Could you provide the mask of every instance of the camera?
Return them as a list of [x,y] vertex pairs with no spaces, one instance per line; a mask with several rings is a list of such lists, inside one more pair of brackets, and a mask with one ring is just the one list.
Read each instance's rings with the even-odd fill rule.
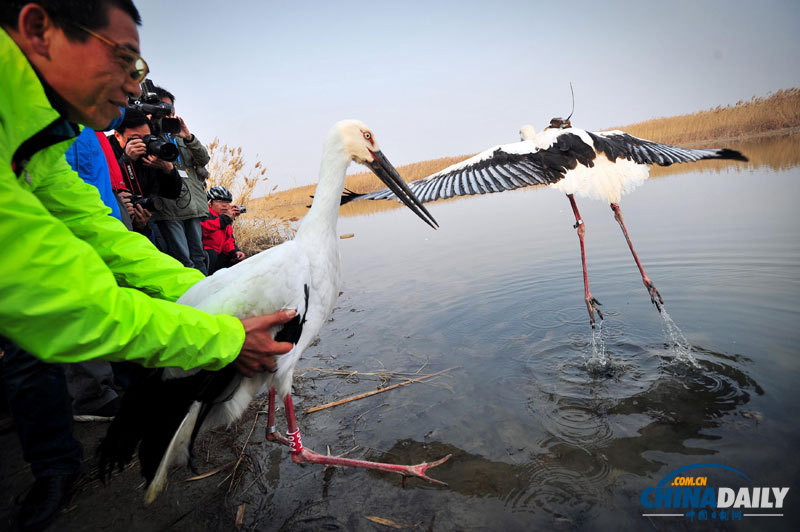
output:
[[240,214],[243,214],[247,212],[247,207],[244,205],[236,205],[238,206],[234,206],[238,209]]
[[147,150],[146,155],[153,155],[165,161],[171,162],[176,160],[179,155],[179,151],[176,145],[166,141],[152,133],[143,137],[142,140],[145,144]]
[[141,85],[141,94],[139,98],[129,103],[129,106],[134,107],[146,114],[151,116],[151,129],[154,135],[159,135],[163,133],[175,134],[181,131],[180,119],[170,117],[173,113],[173,107],[167,103],[161,102],[158,96],[155,92],[153,83],[150,79],[146,79]]
[[143,208],[151,212],[154,212],[158,210],[155,206],[154,198],[150,197],[144,197],[140,195],[131,194],[130,198],[133,205],[139,205]]

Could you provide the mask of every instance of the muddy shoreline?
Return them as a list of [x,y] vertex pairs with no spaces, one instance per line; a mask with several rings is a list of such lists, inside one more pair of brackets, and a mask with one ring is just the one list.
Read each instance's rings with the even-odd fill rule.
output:
[[[255,397],[244,416],[229,428],[222,427],[201,435],[195,447],[197,473],[184,466],[172,469],[167,490],[150,506],[143,505],[144,487],[136,460],[105,485],[97,478],[96,448],[107,430],[108,422],[74,423],[74,433],[84,446],[84,464],[71,501],[47,530],[54,531],[112,531],[200,530],[215,531],[248,530],[388,529],[368,519],[392,516],[391,508],[362,509],[363,497],[357,491],[404,489],[398,475],[331,468],[316,465],[298,466],[292,462],[287,448],[266,440],[266,394]],[[323,341],[308,349],[294,375],[293,396],[304,444],[320,453],[345,454],[349,457],[399,463],[417,463],[432,460],[453,451],[408,441],[388,450],[361,446],[360,431],[379,430],[378,408],[401,402],[401,395],[419,384],[414,384],[368,398],[312,414],[303,414],[307,409],[405,381],[409,377],[388,373],[379,375],[359,373],[337,360],[338,354],[328,352]],[[0,464],[0,530],[16,530],[15,518],[18,508],[14,501],[26,493],[34,479],[23,458],[17,436],[6,413],[0,406],[0,418],[7,421],[0,432],[0,445],[3,449]],[[408,480],[407,489],[430,489],[422,480]],[[277,421],[279,431],[285,431],[284,412],[279,407]],[[424,374],[439,370],[426,368]],[[338,335],[335,328],[326,334]],[[186,479],[208,475],[195,481]]]
[[[203,479],[187,481],[196,474],[187,468],[176,468],[171,473],[168,489],[149,507],[143,505],[143,483],[136,460],[104,486],[97,477],[97,461],[94,453],[109,424],[103,422],[75,423],[74,433],[84,446],[84,468],[71,501],[48,530],[82,531],[111,530],[119,531],[190,530],[297,530],[317,527],[303,521],[303,507],[266,508],[277,490],[291,490],[292,498],[311,501],[319,499],[323,484],[311,493],[297,491],[296,480],[309,474],[319,476],[323,483],[333,474],[319,466],[297,466],[291,462],[288,450],[265,439],[266,416],[258,413],[266,409],[266,398],[260,395],[250,405],[242,419],[228,429],[220,428],[200,436],[196,449],[198,475],[215,472]],[[0,468],[0,529],[15,530],[16,499],[27,491],[33,480],[29,467],[23,460],[16,434],[8,424],[0,435],[3,457]],[[294,398],[299,411],[326,403],[329,398],[317,393],[315,379],[294,377]],[[367,383],[338,378],[337,387],[342,397],[375,389]],[[325,416],[297,416],[301,431],[311,433],[329,432],[318,421]],[[286,427],[280,409],[278,415],[279,430]],[[350,418],[338,420],[345,425],[358,421]],[[235,523],[241,511],[240,526]],[[319,366],[321,361],[314,360],[314,365]],[[241,459],[235,473],[234,466]]]

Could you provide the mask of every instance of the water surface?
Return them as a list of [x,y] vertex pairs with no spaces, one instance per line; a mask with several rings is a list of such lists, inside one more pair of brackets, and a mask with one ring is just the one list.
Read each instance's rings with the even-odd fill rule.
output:
[[[350,456],[395,461],[424,461],[454,453],[450,461],[429,474],[449,483],[449,488],[436,488],[412,479],[404,486],[392,475],[295,467],[282,450],[266,446],[264,460],[276,469],[247,518],[258,529],[375,529],[363,516],[372,515],[431,530],[577,530],[704,529],[681,518],[645,518],[639,493],[677,467],[704,462],[725,464],[749,475],[757,486],[790,486],[785,517],[724,524],[735,529],[791,529],[797,522],[800,429],[797,422],[800,326],[800,229],[795,218],[800,189],[797,141],[789,147],[794,163],[774,161],[774,141],[740,147],[757,164],[710,167],[680,166],[682,172],[651,179],[621,202],[626,223],[646,270],[665,300],[667,312],[687,340],[697,367],[682,360],[648,296],[610,207],[598,201],[577,200],[587,227],[586,243],[590,285],[605,314],[599,339],[609,364],[597,367],[583,294],[579,247],[568,199],[554,189],[528,189],[432,205],[431,210],[442,228],[433,232],[405,209],[339,219],[339,233],[355,233],[355,238],[341,241],[345,280],[337,311],[297,367],[350,368],[359,372],[458,369],[433,382],[416,384],[306,417],[305,445],[320,451],[342,452],[358,447]],[[376,388],[375,379],[356,377],[304,380],[312,392],[331,400]]]

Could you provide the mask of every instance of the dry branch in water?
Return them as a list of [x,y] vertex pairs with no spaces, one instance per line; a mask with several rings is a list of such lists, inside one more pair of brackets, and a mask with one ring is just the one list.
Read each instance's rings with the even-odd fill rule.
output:
[[195,476],[185,479],[186,482],[201,480],[207,478],[216,474],[234,465],[238,462],[233,461],[215,468],[208,472]]
[[421,521],[412,525],[407,525],[403,524],[384,518],[376,516],[368,516],[364,515],[363,517],[375,523],[397,529],[413,529],[418,527],[423,523]]
[[385,370],[374,372],[361,372],[356,370],[342,369],[330,369],[313,367],[309,367],[298,370],[296,370],[295,375],[304,377],[307,372],[312,371],[323,374],[339,377],[343,377],[347,379],[367,376],[372,377],[377,377],[384,385],[393,378],[398,377],[414,377],[419,376],[428,363],[427,362],[414,372],[393,372]]
[[261,402],[260,408],[256,412],[251,428],[238,459],[235,463],[234,469],[230,475],[231,481],[228,490],[229,493],[233,489],[236,478],[236,473],[245,455],[245,451],[255,428],[264,405],[264,401]]
[[304,413],[308,414],[357,400],[368,397],[394,389],[421,381],[450,371],[458,368],[461,366],[455,366],[435,373],[427,375],[383,388],[369,392],[364,393],[348,398],[307,409]]
[[244,515],[246,507],[246,504],[241,504],[237,509],[235,521],[235,526],[237,530],[241,529],[243,523]]

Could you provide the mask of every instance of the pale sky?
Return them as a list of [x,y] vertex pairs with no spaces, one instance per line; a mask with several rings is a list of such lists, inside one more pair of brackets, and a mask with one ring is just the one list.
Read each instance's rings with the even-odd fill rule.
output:
[[570,114],[570,81],[575,89],[574,126],[594,130],[714,107],[800,85],[800,1],[580,1],[558,2],[508,1],[309,1],[305,2],[173,0],[134,0],[142,15],[141,49],[151,68],[150,79],[176,94],[176,107],[194,133],[207,145],[215,136],[228,145],[241,146],[250,163],[261,160],[268,170],[269,184],[283,189],[316,182],[323,138],[331,126],[340,119],[357,118],[370,125],[386,156],[397,166],[433,158],[478,152],[492,145],[516,141],[519,127],[529,122],[541,130],[551,118]]

